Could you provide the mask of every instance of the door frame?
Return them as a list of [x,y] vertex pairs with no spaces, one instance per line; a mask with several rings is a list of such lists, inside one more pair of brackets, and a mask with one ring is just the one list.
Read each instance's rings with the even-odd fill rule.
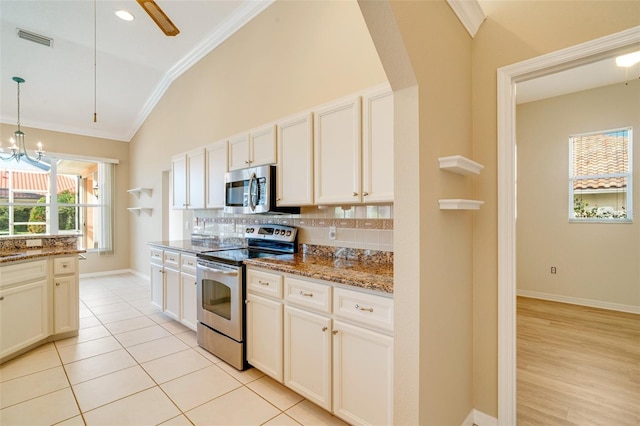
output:
[[507,66],[499,68],[497,72],[497,101],[498,195],[498,425],[516,425],[516,213],[517,209],[516,188],[516,107],[515,88],[517,83],[595,61],[629,49],[635,45],[640,45],[640,26]]

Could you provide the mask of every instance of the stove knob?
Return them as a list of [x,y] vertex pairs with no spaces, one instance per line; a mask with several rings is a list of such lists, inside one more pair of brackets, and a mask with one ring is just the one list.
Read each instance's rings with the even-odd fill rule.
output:
[[245,233],[251,233],[251,232],[250,228],[246,228]]
[[286,236],[291,236],[291,231],[289,230],[290,231],[286,231]]

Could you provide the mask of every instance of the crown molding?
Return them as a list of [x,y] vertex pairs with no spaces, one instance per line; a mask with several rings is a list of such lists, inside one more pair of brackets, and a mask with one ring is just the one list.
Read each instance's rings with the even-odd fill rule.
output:
[[486,15],[477,0],[447,0],[448,3],[473,39],[482,23],[486,18]]

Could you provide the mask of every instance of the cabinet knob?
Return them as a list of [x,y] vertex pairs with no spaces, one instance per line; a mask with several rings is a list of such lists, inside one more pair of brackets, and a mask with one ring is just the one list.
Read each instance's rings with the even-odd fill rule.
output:
[[353,196],[358,196],[358,193],[357,192],[353,192]]
[[56,282],[55,284],[56,286],[60,286],[60,282]]
[[4,300],[4,296],[0,296],[0,301]]
[[370,194],[367,192],[363,192],[362,196],[363,194],[363,196],[367,196]]
[[326,332],[328,328],[329,327],[324,326],[322,329],[323,332]]
[[333,330],[332,333],[334,335],[336,335],[338,332],[338,330]]

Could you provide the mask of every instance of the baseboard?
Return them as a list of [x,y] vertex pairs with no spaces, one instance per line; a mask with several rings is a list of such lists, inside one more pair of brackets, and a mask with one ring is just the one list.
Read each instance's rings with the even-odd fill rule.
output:
[[628,305],[594,300],[546,293],[524,290],[517,290],[516,292],[517,296],[521,296],[526,297],[551,301],[603,309],[636,314],[640,314],[640,306]]
[[114,270],[98,272],[80,274],[79,277],[82,278],[88,278],[105,276],[121,274],[130,273],[148,281],[150,277],[132,269],[122,269],[120,270]]
[[475,426],[473,425],[482,426],[497,426],[497,419],[475,409],[472,409],[467,416],[461,426]]

